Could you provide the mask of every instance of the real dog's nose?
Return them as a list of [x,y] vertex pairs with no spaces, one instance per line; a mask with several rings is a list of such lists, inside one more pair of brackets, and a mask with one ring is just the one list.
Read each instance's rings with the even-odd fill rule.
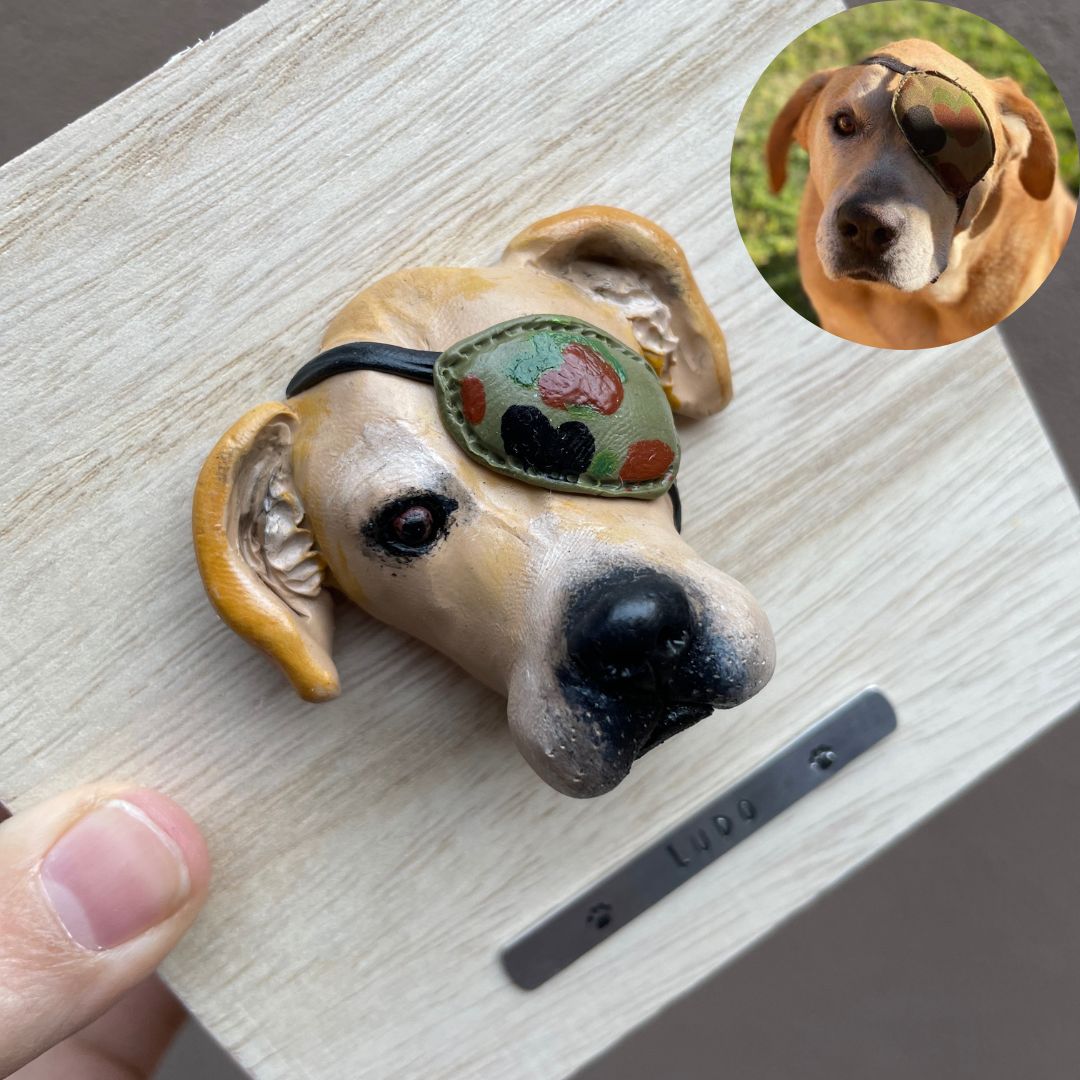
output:
[[657,572],[643,570],[629,578],[611,582],[598,582],[575,606],[575,620],[566,633],[568,654],[590,680],[620,693],[654,691],[663,680],[665,669],[673,665],[691,644],[693,617],[686,594],[676,582]]
[[899,221],[882,208],[873,207],[857,199],[849,199],[838,208],[836,216],[837,230],[848,246],[876,258],[880,257],[892,246],[899,232]]

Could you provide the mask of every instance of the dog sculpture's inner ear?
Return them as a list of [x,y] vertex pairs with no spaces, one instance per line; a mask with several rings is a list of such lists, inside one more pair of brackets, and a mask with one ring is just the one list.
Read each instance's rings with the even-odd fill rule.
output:
[[292,444],[298,417],[286,406],[271,403],[250,411],[223,436],[203,466],[196,489],[193,519],[196,553],[208,594],[220,616],[235,632],[273,657],[305,700],[320,701],[338,695],[339,678],[330,656],[333,624],[332,600],[323,588],[324,563],[305,524],[304,510],[292,479]]
[[641,350],[656,371],[674,412],[693,417],[704,417],[722,409],[731,398],[731,377],[723,335],[697,286],[684,254],[674,240],[654,223],[617,209],[587,206],[539,221],[515,236],[504,253],[503,263],[523,264],[566,281],[588,295],[618,310],[626,319]]

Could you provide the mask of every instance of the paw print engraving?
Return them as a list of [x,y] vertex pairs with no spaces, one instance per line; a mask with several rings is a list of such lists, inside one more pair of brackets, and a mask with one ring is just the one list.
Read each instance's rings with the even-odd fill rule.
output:
[[586,920],[587,924],[598,930],[603,930],[611,923],[613,910],[610,904],[604,902],[600,902],[590,907]]
[[825,746],[818,746],[812,752],[810,758],[810,762],[813,767],[821,771],[831,768],[837,759],[837,754],[831,747]]

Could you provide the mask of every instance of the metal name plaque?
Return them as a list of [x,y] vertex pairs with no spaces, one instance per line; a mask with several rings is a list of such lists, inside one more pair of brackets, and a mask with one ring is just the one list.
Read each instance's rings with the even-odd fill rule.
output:
[[553,912],[510,944],[501,955],[504,968],[514,983],[526,990],[537,988],[641,914],[821,784],[896,728],[896,714],[884,694],[871,686],[815,724],[733,786],[592,887]]

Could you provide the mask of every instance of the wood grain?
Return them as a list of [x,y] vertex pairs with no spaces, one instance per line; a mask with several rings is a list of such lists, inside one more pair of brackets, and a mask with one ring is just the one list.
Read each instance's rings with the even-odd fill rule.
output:
[[[207,830],[217,868],[212,904],[166,970],[193,1011],[257,1078],[562,1077],[751,943],[1037,733],[1080,697],[1080,531],[1076,509],[995,332],[937,352],[877,353],[826,336],[783,307],[755,272],[735,230],[728,194],[728,156],[738,110],[753,81],[783,43],[837,6],[813,0],[651,6],[593,2],[445,5],[276,0],[0,170],[0,304],[3,308],[5,452],[0,794],[16,808],[69,784],[112,773],[160,786],[187,804]],[[626,784],[598,802],[573,802],[542,786],[512,748],[502,702],[419,644],[343,610],[336,651],[347,693],[331,705],[303,706],[268,663],[216,623],[196,576],[187,524],[197,467],[218,435],[248,406],[276,398],[340,305],[365,282],[402,265],[484,262],[531,219],[588,201],[621,205],[654,218],[680,239],[729,340],[737,399],[721,417],[683,428],[686,533],[705,555],[748,585],[772,617],[780,653],[774,682],[746,707],[703,723],[639,764]],[[656,835],[822,713],[871,681],[884,686],[899,710],[901,732],[537,993],[516,991],[497,967],[498,948],[538,917]]]

